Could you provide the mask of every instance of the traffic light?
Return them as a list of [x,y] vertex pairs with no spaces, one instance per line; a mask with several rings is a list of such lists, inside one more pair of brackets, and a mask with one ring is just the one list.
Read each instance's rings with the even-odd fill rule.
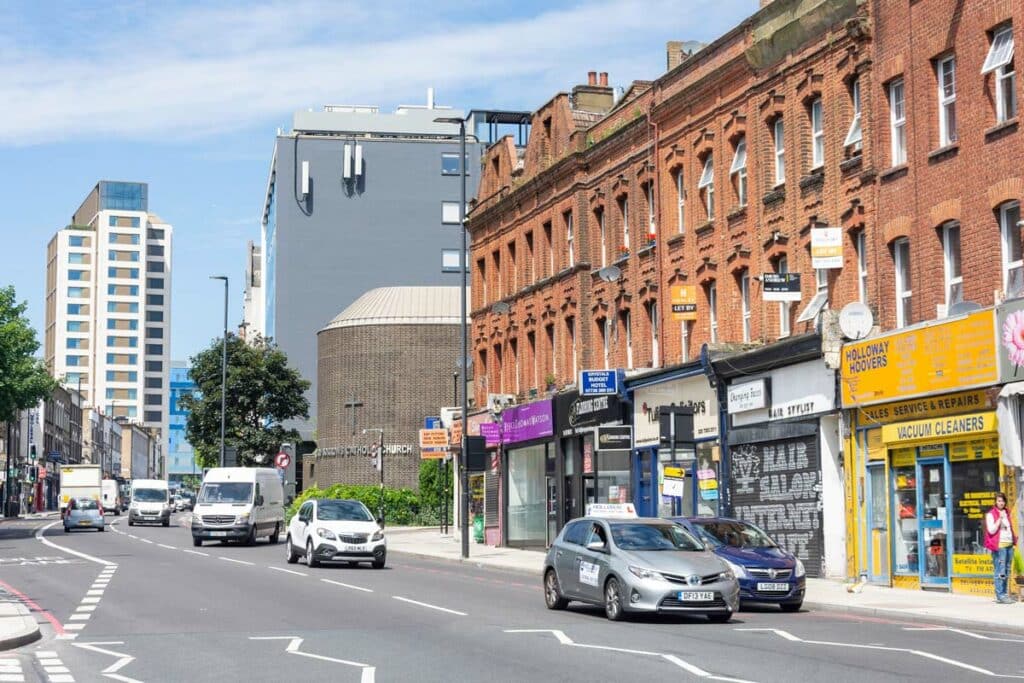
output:
[[32,443],[31,445],[30,443],[30,459],[34,462],[37,458],[37,449],[36,444]]

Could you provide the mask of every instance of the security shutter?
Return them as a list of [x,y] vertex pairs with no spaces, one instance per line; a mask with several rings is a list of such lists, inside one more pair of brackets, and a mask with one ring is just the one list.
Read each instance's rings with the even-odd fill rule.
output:
[[499,471],[495,468],[485,472],[484,514],[484,522],[485,526],[497,526],[499,522],[499,516],[498,512],[499,504]]
[[817,433],[795,438],[746,443],[730,447],[731,475],[731,497],[734,516],[764,529],[779,545],[801,558],[809,577],[822,576],[824,549],[821,493],[822,479]]

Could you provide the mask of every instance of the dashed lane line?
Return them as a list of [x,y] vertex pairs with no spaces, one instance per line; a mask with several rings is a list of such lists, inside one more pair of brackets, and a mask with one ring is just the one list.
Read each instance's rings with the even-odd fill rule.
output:
[[399,596],[392,596],[393,599],[423,607],[461,616],[468,616],[467,613],[418,601]]
[[1014,638],[996,637],[983,634],[985,633],[974,632],[962,629],[942,626],[930,626],[926,627],[904,627],[904,631],[943,631],[957,634],[975,639],[1003,642],[1024,643],[1024,639]]
[[11,683],[22,683],[26,680],[23,670],[21,661],[16,657],[0,657],[0,682]]
[[178,550],[178,548],[177,547],[161,543],[156,544],[162,548],[174,550]]
[[65,666],[55,651],[38,651],[35,653],[39,664],[44,670],[50,683],[74,683],[75,680],[69,669]]
[[218,556],[218,559],[243,565],[254,566],[253,562],[246,561],[222,556]]
[[291,574],[306,577],[309,575],[306,573],[297,571],[279,567],[271,566],[267,567],[272,570]]
[[353,585],[328,579],[321,579],[321,581],[327,583],[338,586],[350,589],[365,592],[372,593],[375,592],[371,589],[363,587]]
[[209,554],[204,552],[187,549],[184,549],[183,552],[190,554],[207,557],[211,556]]

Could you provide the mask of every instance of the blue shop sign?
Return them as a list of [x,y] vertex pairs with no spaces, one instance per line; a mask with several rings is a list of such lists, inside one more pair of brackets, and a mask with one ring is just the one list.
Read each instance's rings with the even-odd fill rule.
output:
[[613,395],[619,393],[619,380],[617,371],[613,369],[609,370],[587,370],[581,371],[580,388],[580,396]]

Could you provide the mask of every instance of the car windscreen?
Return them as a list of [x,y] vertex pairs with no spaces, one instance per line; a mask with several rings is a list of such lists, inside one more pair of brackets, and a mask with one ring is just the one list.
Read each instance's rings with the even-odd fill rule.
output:
[[132,494],[132,500],[138,502],[167,502],[167,491],[163,489],[149,488],[135,488]]
[[246,482],[212,482],[204,484],[200,494],[199,503],[251,503],[253,484]]
[[682,527],[674,524],[612,524],[611,529],[612,539],[618,548],[628,551],[653,551],[670,550],[698,551],[704,549],[703,545],[693,536]]
[[698,527],[717,540],[719,544],[739,548],[774,548],[778,545],[758,527],[739,521],[708,521],[695,523]]
[[97,501],[92,499],[76,499],[76,506],[78,510],[98,510],[99,508]]
[[360,501],[325,500],[320,502],[317,509],[317,519],[323,521],[370,521],[374,519],[365,506]]

